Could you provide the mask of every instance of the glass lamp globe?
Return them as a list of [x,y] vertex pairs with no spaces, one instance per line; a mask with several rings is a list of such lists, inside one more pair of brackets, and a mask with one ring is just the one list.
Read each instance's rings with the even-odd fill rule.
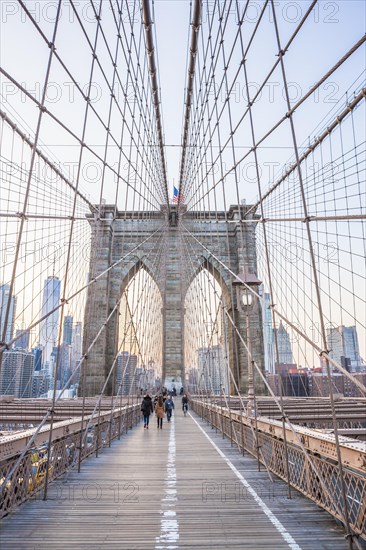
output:
[[250,307],[253,301],[253,296],[251,292],[247,290],[242,295],[242,303],[244,307]]

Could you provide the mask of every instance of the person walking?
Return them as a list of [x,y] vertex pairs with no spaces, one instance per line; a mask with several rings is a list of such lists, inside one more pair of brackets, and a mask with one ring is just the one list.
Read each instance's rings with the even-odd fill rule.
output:
[[163,396],[159,394],[158,400],[155,406],[155,412],[157,419],[157,428],[163,429],[162,428],[164,415],[165,415],[164,403]]
[[150,414],[154,412],[152,400],[148,393],[146,393],[143,399],[141,406],[141,412],[143,413],[144,419],[144,428],[148,429],[149,424],[149,420]]
[[167,421],[170,422],[172,414],[174,407],[174,402],[171,396],[169,394],[165,402],[165,411],[167,415]]

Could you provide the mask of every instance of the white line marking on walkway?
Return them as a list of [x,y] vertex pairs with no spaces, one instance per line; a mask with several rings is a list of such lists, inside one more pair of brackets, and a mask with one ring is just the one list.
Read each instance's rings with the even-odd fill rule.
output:
[[232,463],[197,422],[189,412],[190,416],[218,453],[223,459],[248,491],[275,527],[292,550],[301,550],[301,548],[282,524],[250,485]]
[[165,483],[165,495],[162,500],[161,523],[160,536],[156,538],[155,550],[172,550],[180,548],[177,544],[179,539],[179,524],[176,518],[176,513],[175,508],[177,499],[176,478],[176,448],[175,431],[174,414],[170,423],[170,434],[168,448],[167,473]]

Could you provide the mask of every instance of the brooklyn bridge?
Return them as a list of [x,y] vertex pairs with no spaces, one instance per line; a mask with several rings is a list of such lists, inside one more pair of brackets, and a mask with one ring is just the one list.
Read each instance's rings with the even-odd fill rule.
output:
[[[357,1],[190,0],[3,0],[0,7],[2,30],[0,136],[0,540],[2,549],[160,549],[337,550],[366,548],[366,367],[365,4]],[[164,410],[161,430],[157,421],[160,401]]]

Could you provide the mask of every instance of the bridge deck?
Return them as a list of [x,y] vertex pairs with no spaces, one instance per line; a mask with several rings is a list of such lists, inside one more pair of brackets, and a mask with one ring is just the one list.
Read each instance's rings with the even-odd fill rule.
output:
[[295,492],[293,500],[286,500],[286,485],[278,479],[272,485],[266,472],[258,472],[256,462],[252,457],[243,456],[217,433],[194,416],[185,418],[178,408],[173,422],[158,430],[153,417],[148,432],[140,425],[122,439],[103,451],[98,458],[90,458],[82,464],[82,473],[71,472],[66,482],[57,481],[49,487],[49,499],[46,503],[38,498],[24,504],[14,513],[2,520],[1,550],[14,549],[105,549],[187,549],[191,548],[242,549],[252,550],[313,549],[346,550],[348,546],[343,536],[343,531],[329,515],[314,504]]

